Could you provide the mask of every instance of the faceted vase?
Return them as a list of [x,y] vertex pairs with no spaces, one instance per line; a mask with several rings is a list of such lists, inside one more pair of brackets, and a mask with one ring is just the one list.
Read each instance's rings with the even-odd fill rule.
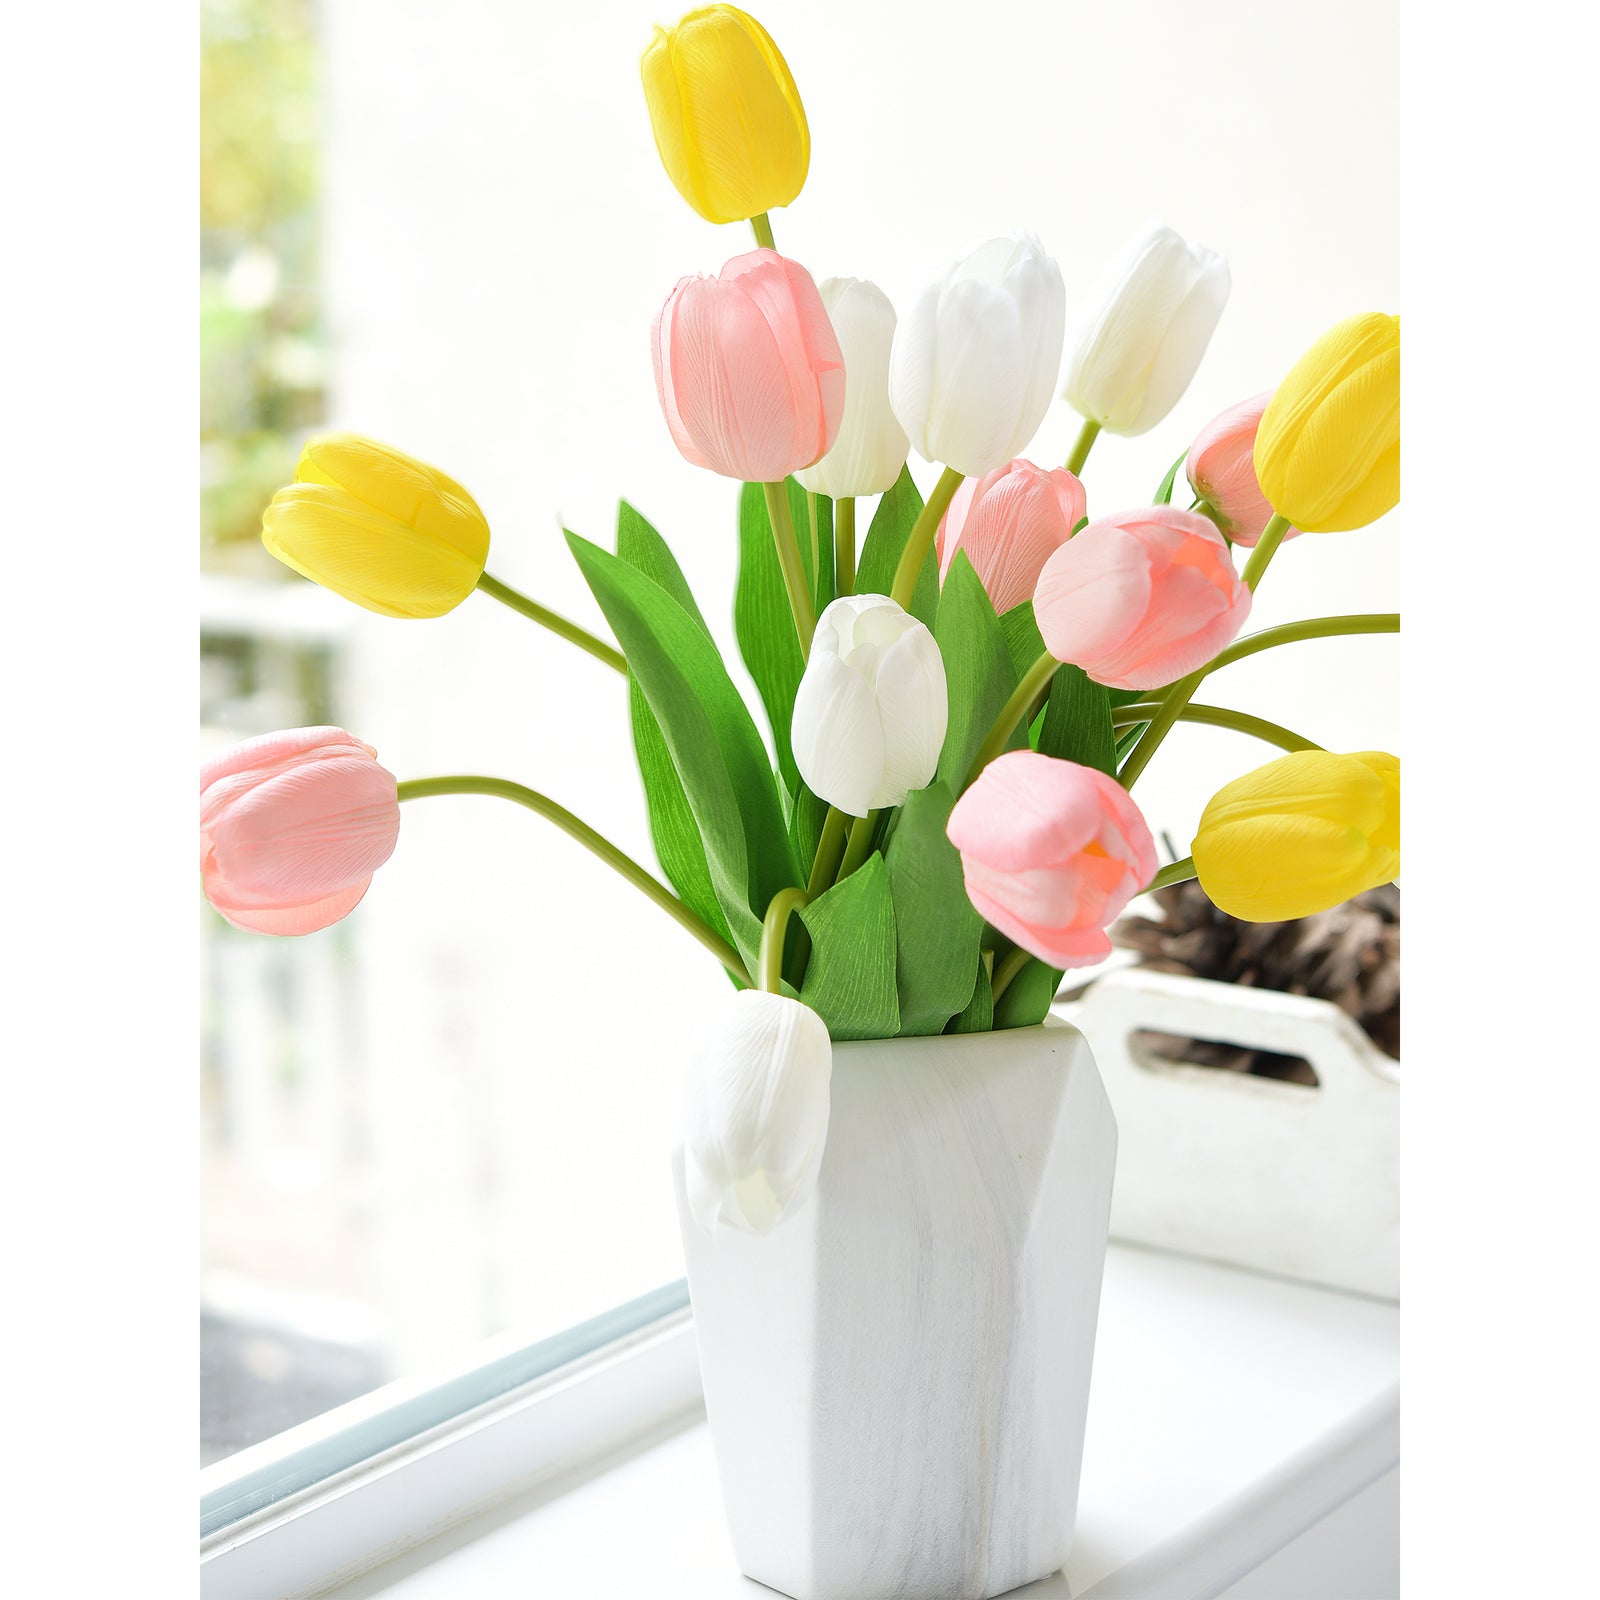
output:
[[674,1162],[707,1412],[735,1554],[745,1574],[798,1600],[981,1600],[1055,1572],[1071,1546],[1115,1156],[1116,1126],[1090,1051],[1078,1030],[1052,1019],[1026,1030],[835,1044],[827,1147],[815,1194],[782,1226],[762,1237],[703,1230],[687,1212],[681,1149]]

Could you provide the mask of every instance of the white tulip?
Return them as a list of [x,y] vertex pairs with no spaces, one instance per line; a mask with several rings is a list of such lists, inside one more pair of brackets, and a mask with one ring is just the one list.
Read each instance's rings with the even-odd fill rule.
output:
[[757,1235],[771,1230],[802,1204],[816,1186],[829,1120],[832,1049],[827,1028],[814,1010],[796,1000],[755,989],[741,990],[727,1001],[688,1083],[685,1110],[685,1185],[692,1216],[708,1230],[726,1226]]
[[1190,384],[1226,304],[1231,283],[1226,257],[1185,240],[1173,230],[1152,220],[1136,235],[1097,288],[1095,300],[1101,309],[1085,326],[1070,364],[1064,396],[1078,412],[1112,434],[1142,435],[1166,417]]
[[833,447],[816,463],[793,474],[806,489],[835,499],[882,493],[894,485],[907,458],[910,442],[888,403],[888,369],[896,322],[894,307],[880,288],[869,281],[852,278],[829,278],[818,286],[840,347],[846,375],[844,409]]
[[1065,326],[1065,289],[1059,269],[1032,234],[1014,234],[989,240],[926,288],[896,331],[889,373],[890,403],[920,455],[973,478],[1016,458],[1029,444],[1050,403],[1060,368]]
[[938,647],[930,631],[887,595],[861,594],[835,599],[818,618],[807,664],[796,694],[791,727],[791,742],[796,765],[812,792],[853,817],[903,803],[909,793],[932,782],[944,740],[948,715],[946,675]]

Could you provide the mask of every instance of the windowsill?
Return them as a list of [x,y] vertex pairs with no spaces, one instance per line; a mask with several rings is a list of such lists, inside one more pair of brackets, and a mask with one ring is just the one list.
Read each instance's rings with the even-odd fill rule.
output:
[[[1229,1594],[1302,1598],[1391,1594],[1394,1468],[1398,1460],[1398,1307],[1137,1248],[1113,1245],[1106,1264],[1075,1546],[1065,1573],[1025,1591],[1042,1600],[1160,1600]],[[585,1475],[513,1497],[328,1593],[345,1600],[447,1600],[518,1592],[532,1581],[542,1595],[702,1599],[772,1594],[738,1574],[725,1529],[709,1432],[699,1412]],[[1272,1571],[1275,1585],[1293,1583],[1295,1541],[1302,1540],[1311,1588],[1254,1587],[1248,1573]],[[1333,1540],[1323,1526],[1331,1516],[1348,1536]]]

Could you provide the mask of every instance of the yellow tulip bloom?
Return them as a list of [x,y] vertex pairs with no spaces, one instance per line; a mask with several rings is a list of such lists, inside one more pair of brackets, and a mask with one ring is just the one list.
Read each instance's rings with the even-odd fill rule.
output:
[[1399,759],[1389,753],[1302,751],[1282,757],[1222,787],[1206,806],[1191,850],[1200,883],[1214,903],[1232,916],[1254,922],[1280,921],[1316,914],[1399,875]]
[[731,5],[719,4],[687,13],[673,29],[658,29],[640,64],[657,149],[669,177],[688,203],[706,220],[722,223],[747,219],[792,202],[803,187],[809,167],[809,131],[801,99],[783,56],[759,22]]
[[1261,490],[1273,509],[1302,531],[1323,532],[1356,529],[1376,520],[1398,503],[1400,488],[1400,318],[1372,312],[1347,319],[1326,332],[1302,356],[1272,396],[1261,419],[1254,447],[1254,463]]
[[387,445],[353,434],[331,434],[312,439],[304,446],[294,484],[278,490],[264,513],[262,539],[269,552],[292,569],[373,612],[400,618],[436,617],[453,609],[472,592],[484,570],[490,537],[487,521],[469,493],[445,473]]

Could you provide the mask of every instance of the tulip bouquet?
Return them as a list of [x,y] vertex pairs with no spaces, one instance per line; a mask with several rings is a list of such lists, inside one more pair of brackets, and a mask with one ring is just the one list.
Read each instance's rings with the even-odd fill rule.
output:
[[[690,1089],[686,1160],[692,1208],[701,1221],[761,1232],[793,1210],[816,1177],[827,1123],[831,1041],[1020,1028],[1043,1020],[1063,973],[1109,954],[1108,926],[1138,892],[1196,876],[1218,906],[1249,920],[1301,917],[1394,877],[1398,870],[1398,761],[1387,753],[1329,753],[1282,726],[1195,699],[1205,677],[1241,657],[1314,637],[1397,629],[1393,614],[1320,617],[1240,637],[1257,587],[1285,541],[1369,524],[1399,499],[1398,319],[1359,314],[1323,333],[1275,388],[1224,410],[1166,472],[1148,504],[1092,515],[1082,471],[1099,432],[1140,436],[1159,425],[1190,384],[1229,295],[1226,259],[1151,224],[1107,275],[1068,359],[1063,395],[1084,420],[1069,460],[1052,467],[1022,457],[1057,393],[1067,328],[1062,273],[1031,234],[993,238],[933,277],[901,316],[871,281],[814,278],[776,248],[768,213],[800,195],[810,158],[806,115],[784,59],[759,22],[719,4],[658,32],[641,65],[660,158],[683,198],[711,223],[749,220],[758,247],[670,290],[650,341],[663,418],[685,460],[738,482],[736,639],[765,711],[770,744],[740,695],[664,537],[624,501],[613,548],[566,534],[615,642],[598,638],[488,574],[489,525],[465,487],[400,450],[349,434],[314,439],[264,515],[265,546],[287,566],[371,610],[396,618],[439,617],[479,590],[553,630],[626,676],[631,730],[663,882],[545,794],[498,776],[393,778],[367,744],[338,728],[299,729],[245,742],[202,771],[202,871],[209,900],[233,924],[273,935],[304,935],[347,915],[397,841],[400,801],[462,793],[503,795],[547,817],[628,878],[722,963],[735,987]],[[1179,719],[1242,730],[1288,752],[1229,784],[1207,805],[1190,857],[1161,868],[1132,790]],[[925,501],[906,467],[910,450],[942,469]],[[1181,472],[1193,504],[1172,503]]]

